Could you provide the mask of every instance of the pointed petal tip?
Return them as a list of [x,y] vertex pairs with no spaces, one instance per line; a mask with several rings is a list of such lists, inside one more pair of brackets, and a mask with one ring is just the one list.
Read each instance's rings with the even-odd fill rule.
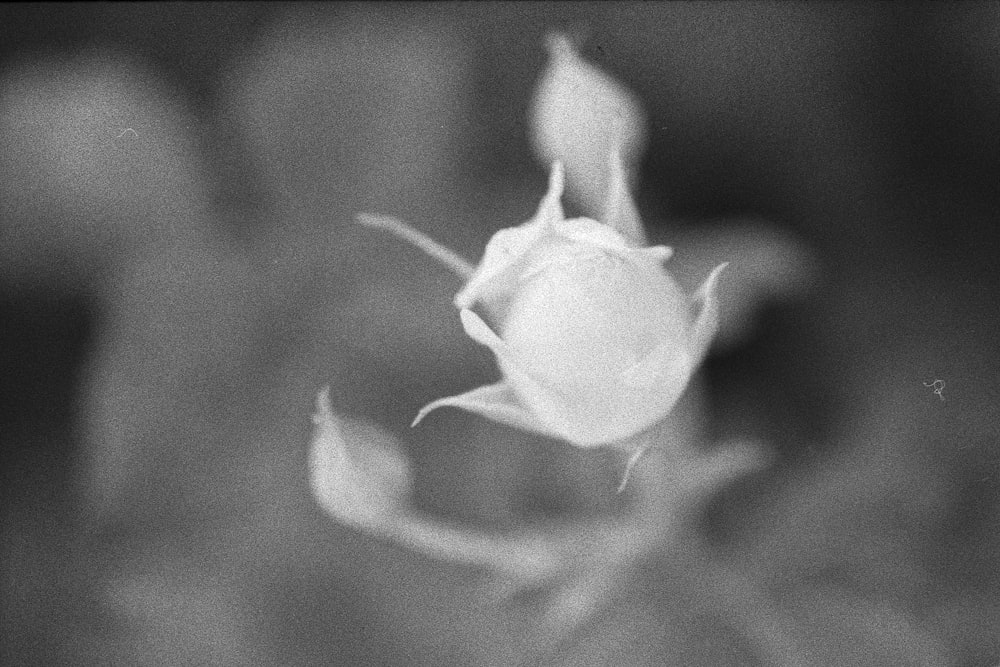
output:
[[546,49],[552,58],[568,55],[573,55],[575,51],[573,43],[567,35],[561,32],[553,31],[546,35],[544,40]]
[[461,323],[466,334],[471,338],[478,343],[488,347],[496,352],[503,352],[507,348],[499,337],[479,315],[469,308],[464,308],[460,310],[460,317]]
[[354,222],[363,226],[374,227],[380,226],[384,217],[380,215],[366,212],[360,212],[355,214],[354,218]]
[[716,288],[719,277],[728,266],[730,262],[724,262],[714,268],[696,292],[693,300],[695,304],[700,306],[700,310],[692,326],[690,341],[693,355],[698,364],[707,352],[719,327],[719,302]]
[[723,262],[714,268],[699,289],[699,295],[703,297],[713,292],[720,276],[727,268],[730,264],[730,262]]
[[420,423],[421,423],[426,416],[428,414],[436,408],[436,401],[420,409],[410,425],[410,428],[414,428]]
[[411,428],[415,427],[421,423],[426,417],[430,413],[442,407],[452,406],[462,408],[462,405],[456,403],[456,399],[460,399],[462,395],[439,398],[422,407],[410,425]]

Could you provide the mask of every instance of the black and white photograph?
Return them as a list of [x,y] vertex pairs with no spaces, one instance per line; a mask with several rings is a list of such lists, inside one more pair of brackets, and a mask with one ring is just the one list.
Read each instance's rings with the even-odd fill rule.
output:
[[81,2],[0,4],[0,664],[23,667],[1000,667],[1000,2]]

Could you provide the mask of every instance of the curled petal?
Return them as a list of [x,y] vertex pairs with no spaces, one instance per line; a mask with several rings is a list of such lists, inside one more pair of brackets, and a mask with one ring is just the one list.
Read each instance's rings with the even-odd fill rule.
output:
[[819,264],[804,241],[763,221],[748,219],[718,224],[709,229],[676,235],[675,240],[681,250],[672,269],[680,283],[693,289],[710,269],[726,259],[732,263],[718,284],[720,326],[713,343],[725,348],[748,341],[757,327],[763,304],[801,299],[814,289],[819,275]]
[[556,224],[563,220],[561,201],[563,189],[563,168],[561,163],[554,161],[550,174],[548,189],[534,217],[518,227],[500,230],[492,237],[485,250],[483,258],[462,290],[455,296],[454,303],[460,309],[469,308],[481,300],[489,301],[492,294],[502,290],[512,279],[514,269],[527,253],[541,237],[552,230]]
[[412,425],[416,426],[429,412],[441,407],[454,407],[478,414],[499,423],[529,431],[556,437],[533,413],[522,405],[514,391],[504,381],[491,385],[487,385],[459,395],[436,400],[421,409]]
[[521,366],[515,354],[477,314],[466,308],[460,312],[463,327],[469,337],[493,351],[504,374],[506,382],[479,388],[463,394],[436,400],[423,408],[414,422],[414,426],[431,411],[440,407],[449,406],[467,410],[502,423],[524,429],[550,437],[563,438],[572,431],[571,423],[567,416],[563,398],[532,377]]
[[459,312],[463,328],[467,335],[475,341],[491,349],[496,355],[509,363],[513,362],[511,350],[483,320],[473,311],[469,309],[464,309]]
[[461,320],[466,333],[475,341],[491,349],[497,357],[498,364],[501,368],[511,388],[517,395],[522,405],[531,406],[531,413],[537,417],[528,427],[532,431],[548,436],[563,437],[572,430],[565,406],[565,399],[526,371],[514,351],[473,311],[467,309],[460,312]]
[[719,277],[729,264],[723,263],[713,269],[707,278],[694,295],[694,304],[699,310],[690,334],[690,344],[695,363],[699,363],[706,353],[719,326],[719,309],[717,293],[717,285]]

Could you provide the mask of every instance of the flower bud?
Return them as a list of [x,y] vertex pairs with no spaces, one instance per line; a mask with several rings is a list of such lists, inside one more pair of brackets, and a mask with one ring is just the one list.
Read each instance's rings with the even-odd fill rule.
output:
[[643,247],[635,210],[625,188],[620,163],[614,155],[606,224],[587,218],[565,219],[560,202],[564,181],[560,162],[553,165],[548,192],[534,217],[523,225],[497,232],[488,244],[483,259],[455,300],[466,334],[495,352],[503,381],[431,403],[420,412],[414,424],[437,407],[452,406],[472,411],[501,422],[563,439],[583,448],[619,443],[651,427],[667,415],[680,396],[705,353],[718,323],[713,287],[723,265],[715,268],[693,297],[686,296],[661,264],[673,253],[665,246]]

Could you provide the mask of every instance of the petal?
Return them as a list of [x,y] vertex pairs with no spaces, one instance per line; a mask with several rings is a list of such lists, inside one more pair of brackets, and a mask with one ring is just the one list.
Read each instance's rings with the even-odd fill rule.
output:
[[519,226],[500,230],[494,234],[487,245],[482,259],[467,283],[454,299],[455,306],[461,309],[469,308],[488,295],[504,291],[504,282],[514,280],[511,271],[540,238],[553,230],[555,225],[562,222],[564,217],[561,201],[564,180],[562,164],[556,161],[552,166],[547,190],[533,218]]
[[682,348],[683,342],[671,338],[660,343],[641,360],[622,373],[620,380],[628,388],[651,388],[664,384],[680,384],[681,388],[677,393],[678,397],[689,379],[695,364],[688,350]]
[[630,241],[610,227],[595,220],[587,218],[575,218],[557,223],[554,227],[556,232],[561,236],[569,240],[596,246],[621,254],[632,249]]
[[633,254],[647,257],[659,264],[666,262],[673,256],[674,252],[673,248],[669,246],[659,245],[655,246],[633,249]]
[[511,362],[512,353],[509,348],[485,322],[473,310],[463,308],[460,312],[460,320],[467,335],[475,341],[490,348],[498,357]]
[[678,246],[683,249],[672,269],[673,275],[692,292],[712,267],[725,260],[732,262],[718,284],[720,326],[712,345],[729,347],[749,340],[756,330],[761,309],[767,303],[801,299],[815,286],[820,266],[803,241],[760,220],[742,219],[714,226],[710,229],[675,235]]
[[630,191],[623,163],[619,150],[615,149],[611,152],[610,163],[610,183],[601,220],[628,240],[634,247],[645,247],[648,242],[639,214]]
[[486,248],[483,258],[469,280],[454,298],[454,305],[458,308],[469,308],[490,295],[512,289],[514,276],[513,269],[542,234],[543,230],[536,226],[522,226],[498,231],[491,239]]
[[698,313],[688,333],[686,341],[668,339],[661,342],[644,358],[622,374],[621,380],[628,387],[649,387],[664,382],[680,383],[679,396],[691,375],[706,353],[718,326],[718,304],[715,292],[718,277],[728,264],[724,263],[715,268],[692,297],[692,306],[698,309]]
[[491,349],[495,355],[509,387],[518,395],[520,404],[534,415],[534,422],[526,428],[544,435],[563,438],[573,430],[567,415],[566,399],[527,371],[515,352],[473,311],[465,309],[460,314],[464,330],[475,341]]
[[459,395],[436,400],[422,408],[411,425],[416,426],[430,412],[441,407],[454,407],[478,414],[489,419],[509,426],[556,437],[533,413],[522,405],[513,389],[505,381],[491,385],[487,385]]
[[701,286],[694,295],[694,305],[700,309],[691,330],[689,341],[690,348],[695,364],[699,363],[706,353],[718,328],[719,322],[719,311],[716,285],[722,272],[729,264],[725,262],[714,268]]
[[548,188],[533,218],[519,226],[498,231],[491,239],[486,248],[483,258],[468,282],[456,296],[454,302],[457,308],[469,308],[481,300],[490,300],[490,296],[503,293],[504,289],[510,289],[512,285],[504,285],[505,281],[513,282],[512,269],[538,241],[565,219],[561,203],[564,179],[562,163],[554,162],[550,172]]

